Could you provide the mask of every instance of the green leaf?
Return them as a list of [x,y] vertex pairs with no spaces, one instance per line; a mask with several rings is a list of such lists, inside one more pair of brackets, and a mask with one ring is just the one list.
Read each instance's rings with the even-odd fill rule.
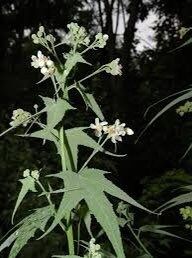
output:
[[104,151],[104,149],[92,138],[86,134],[83,130],[88,128],[84,127],[77,127],[79,128],[74,128],[66,130],[65,133],[65,137],[64,137],[66,157],[67,168],[71,170],[77,170],[78,154],[78,147],[79,145],[87,147],[94,149],[99,149],[100,151]]
[[192,198],[192,192],[184,194],[182,194],[174,198],[173,198],[158,208],[158,210],[160,210],[162,212],[173,207],[177,206],[182,204],[191,202]]
[[17,200],[12,216],[12,222],[13,224],[14,217],[16,212],[22,201],[26,195],[29,191],[36,192],[35,184],[35,180],[31,176],[27,176],[29,177],[24,178],[20,180],[18,180],[22,183],[22,187]]
[[86,91],[85,87],[81,84],[79,84],[81,83],[77,84],[77,89],[81,95],[87,107],[90,107],[95,114],[96,114],[99,119],[103,121],[104,120],[104,116],[100,108],[93,95],[94,94],[86,93]]
[[[83,195],[82,189],[80,188],[80,184],[75,180],[74,182],[72,177],[66,176],[65,179],[65,188],[69,189],[68,188],[68,186],[73,186],[75,190],[66,192],[64,194],[58,210],[53,223],[51,226],[40,238],[42,238],[45,236],[54,229],[56,225],[71,212],[73,208],[75,208],[78,203],[82,200],[84,196]],[[58,177],[63,179],[63,173],[61,173],[52,175],[54,177]],[[67,174],[71,174],[71,172],[67,172]]]
[[36,138],[38,138],[51,141],[56,142],[59,140],[59,136],[57,130],[52,129],[51,131],[46,129],[42,129],[44,130],[35,131],[37,132],[32,133],[29,135],[28,136]]
[[190,241],[186,239],[171,233],[164,230],[162,229],[167,228],[172,228],[175,226],[165,225],[147,225],[140,227],[139,232],[149,232],[153,233],[167,236],[183,240],[191,242],[192,241]]
[[171,108],[180,102],[187,99],[192,98],[192,91],[191,91],[187,93],[186,93],[172,101],[168,104],[159,112],[154,116],[152,120],[151,120],[140,134],[136,142],[140,139],[140,138],[151,125],[162,115]]
[[91,169],[85,168],[80,174],[68,171],[52,175],[53,177],[57,177],[63,179],[66,189],[78,189],[73,191],[64,193],[63,198],[60,204],[54,220],[51,226],[48,230],[44,235],[46,235],[55,228],[60,221],[75,208],[80,201],[84,199],[88,206],[90,211],[95,217],[102,227],[106,233],[113,246],[118,258],[122,258],[125,257],[124,254],[120,232],[117,218],[114,212],[111,204],[105,195],[104,191],[105,192],[129,203],[146,211],[149,211],[130,197],[124,192],[103,176],[106,172],[95,169]]
[[187,149],[183,155],[180,160],[184,159],[188,153],[189,153],[192,148],[192,144],[191,142]]
[[66,100],[62,99],[55,100],[47,97],[41,97],[44,102],[45,106],[46,106],[47,116],[47,125],[48,129],[52,129],[60,122],[61,122],[66,112],[66,111],[74,109],[76,109],[70,105]]
[[164,98],[149,106],[146,110],[144,114],[144,116],[145,118],[150,109],[159,104],[170,98],[172,98],[174,96],[180,95],[185,92],[188,92],[192,90],[192,88],[191,88],[181,91],[175,93],[168,96]]
[[86,195],[85,199],[90,210],[102,227],[103,228],[112,244],[115,251],[118,257],[121,258],[125,257],[124,253],[123,248],[120,232],[117,218],[113,210],[113,208],[111,204],[107,198],[103,193],[98,191],[95,188],[95,191],[91,191],[91,188],[90,188],[86,190],[87,196]]
[[139,258],[152,258],[154,257],[148,254],[145,254],[141,256],[136,257]]
[[88,206],[84,203],[85,204],[81,204],[79,208],[78,206],[78,210],[77,210],[79,218],[84,221],[86,228],[91,238],[93,238],[93,235],[91,231],[91,220],[92,220],[90,212]]
[[180,46],[172,50],[171,52],[178,50],[192,43],[192,38],[189,39],[184,43]]
[[146,211],[150,213],[154,213],[152,212],[143,206],[141,205],[128,195],[122,190],[111,182],[110,180],[106,179],[104,175],[110,172],[108,172],[97,169],[90,169],[86,168],[80,173],[82,176],[86,176],[86,178],[91,185],[91,183],[98,186],[96,187],[101,190],[99,191],[104,191],[113,196],[134,206],[141,209]]
[[86,95],[88,99],[89,102],[88,103],[89,106],[97,116],[99,118],[101,119],[99,120],[104,120],[104,117],[102,112],[100,108],[93,95],[88,93],[86,93]]
[[86,61],[81,55],[80,53],[76,52],[77,53],[69,54],[67,57],[67,59],[65,64],[65,68],[68,72],[69,73],[77,63],[82,63],[90,65],[92,65]]
[[14,242],[17,237],[17,232],[15,232],[9,236],[0,246],[0,252],[3,252],[1,251],[8,247]]
[[45,129],[34,132],[30,134],[19,135],[17,136],[24,137],[31,137],[38,138],[44,140],[43,144],[46,140],[54,142],[57,149],[58,154],[60,154],[60,150],[59,137],[58,131],[55,129],[50,130],[47,128],[45,128]]
[[[64,136],[64,142],[65,146],[64,147],[66,158],[66,164],[68,169],[75,170],[77,169],[78,155],[78,146],[80,145],[94,149],[99,149],[100,151],[104,151],[104,149],[92,138],[86,134],[83,130],[87,129],[87,127],[76,127],[78,128],[74,128],[66,130],[65,129]],[[54,129],[50,129],[50,131],[47,127],[46,129],[40,130],[30,134],[31,135],[21,135],[19,136],[28,137],[33,137],[51,141],[54,142],[57,148],[59,154],[60,154],[60,150],[59,137],[58,131]],[[109,155],[113,155],[112,153],[108,152],[104,152]]]
[[92,220],[90,211],[87,211],[87,212],[83,218],[86,228],[90,236],[93,238],[93,235],[91,231],[91,222]]
[[53,216],[54,212],[54,206],[47,206],[45,207],[37,209],[34,213],[33,213],[24,219],[19,223],[20,227],[2,244],[0,250],[1,251],[6,247],[7,247],[14,241],[15,241],[10,252],[9,257],[9,258],[13,258],[17,257],[17,256],[21,250],[27,243],[30,238],[34,237],[35,233],[38,229],[40,229],[44,231],[46,225],[49,219]]

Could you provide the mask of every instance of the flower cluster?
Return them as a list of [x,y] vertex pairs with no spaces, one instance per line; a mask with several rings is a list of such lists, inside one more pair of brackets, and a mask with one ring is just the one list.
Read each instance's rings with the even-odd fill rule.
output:
[[23,172],[23,177],[26,178],[27,177],[31,177],[36,180],[40,179],[39,178],[39,171],[37,170],[29,171],[31,170],[27,169]]
[[120,121],[118,118],[113,125],[108,125],[108,122],[105,121],[101,122],[100,123],[99,118],[96,118],[95,120],[95,124],[91,124],[90,127],[90,128],[94,130],[95,134],[97,137],[101,137],[103,133],[104,134],[107,134],[107,137],[114,143],[116,143],[118,141],[122,141],[122,136],[128,135],[132,135],[134,134],[133,130],[127,127],[124,127],[127,125],[124,123],[120,123]]
[[32,59],[31,66],[37,69],[39,68],[41,69],[41,73],[46,76],[48,76],[53,74],[55,70],[54,63],[50,58],[43,55],[41,51],[38,51],[37,56],[34,55],[30,58]]
[[[188,221],[192,220],[192,207],[188,206],[184,207],[186,208],[180,208],[180,213],[185,221],[188,220]],[[186,229],[188,229],[192,230],[192,226],[191,224],[187,224],[185,225]]]
[[104,66],[104,70],[108,73],[109,73],[115,76],[118,75],[122,75],[122,66],[123,65],[119,64],[120,59],[118,58],[117,58],[108,64]]
[[84,27],[80,27],[77,23],[73,23],[73,22],[69,24],[68,23],[67,27],[69,30],[70,31],[66,34],[64,42],[65,43],[68,45],[69,45],[73,46],[77,48],[82,45],[88,46],[90,42],[90,41],[89,37]]
[[103,34],[99,32],[95,37],[94,49],[95,48],[104,48],[106,45],[107,41],[109,37],[107,34]]
[[25,111],[22,109],[17,109],[13,111],[12,120],[10,123],[11,126],[15,127],[22,124],[25,128],[27,125],[27,124],[31,122],[31,118],[30,120],[31,114],[29,112]]
[[96,117],[95,122],[95,124],[91,123],[93,124],[90,124],[90,128],[94,130],[94,132],[97,137],[101,137],[102,135],[104,126],[108,125],[108,122],[102,121],[104,122],[100,122],[98,117],[97,119]]
[[56,40],[54,36],[50,34],[46,35],[45,30],[43,26],[40,26],[38,31],[37,34],[32,34],[33,43],[36,44],[40,44],[46,47],[47,45],[47,44],[51,43],[52,46]]
[[92,238],[89,243],[89,251],[88,256],[84,256],[88,258],[100,258],[102,257],[100,253],[99,254],[100,246],[101,245],[95,244],[95,241],[97,241],[93,238]]
[[176,109],[176,113],[180,115],[181,116],[182,116],[186,113],[188,113],[192,112],[192,102],[188,101],[187,101],[184,105],[179,107],[179,108]]
[[186,208],[180,208],[180,213],[182,216],[184,220],[191,219],[192,219],[192,207],[188,206],[184,207]]
[[179,31],[180,39],[184,39],[183,38],[191,29],[192,28],[181,27],[181,29]]

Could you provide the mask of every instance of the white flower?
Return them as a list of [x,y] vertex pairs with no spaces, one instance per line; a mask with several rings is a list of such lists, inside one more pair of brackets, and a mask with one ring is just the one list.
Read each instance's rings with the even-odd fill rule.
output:
[[127,124],[123,123],[122,122],[121,124],[119,119],[116,119],[115,124],[114,124],[117,131],[119,135],[125,136],[126,132],[125,129],[125,125]]
[[45,66],[48,59],[47,57],[43,55],[41,51],[38,51],[37,56],[34,55],[30,58],[32,59],[31,66],[35,68],[41,68]]
[[110,138],[113,143],[116,144],[118,140],[119,141],[122,141],[122,137],[126,135],[126,134],[128,135],[132,135],[134,134],[133,130],[129,128],[125,128],[126,124],[125,123],[121,123],[119,119],[117,119],[113,125],[105,126],[103,128],[104,133],[107,134],[108,134],[108,138]]
[[104,70],[108,73],[112,74],[113,75],[122,75],[122,70],[121,72],[122,66],[123,65],[119,64],[120,59],[118,58],[114,60],[113,61],[106,65],[105,64],[105,68]]
[[35,68],[40,68],[41,73],[46,76],[52,75],[54,73],[55,69],[54,63],[50,58],[43,55],[41,51],[38,51],[37,56],[34,56],[34,55],[31,57],[32,59],[31,65]]
[[30,170],[29,169],[25,169],[27,170],[23,171],[23,177],[27,177],[30,176]]
[[107,126],[103,128],[104,131],[107,135],[108,133],[108,138],[110,138],[113,143],[116,143],[118,141],[122,141],[122,138],[118,132],[117,127],[116,129],[115,125],[109,125],[111,126]]
[[31,170],[27,169],[23,172],[23,177],[27,178],[25,177],[31,177],[36,180],[40,179],[39,178],[39,171],[37,170],[29,171]]
[[46,62],[46,66],[49,67],[53,67],[54,66],[54,62],[52,60],[48,59]]
[[94,46],[94,47],[103,48],[104,48],[109,37],[107,34],[98,33],[95,37],[96,42]]
[[73,22],[69,24],[68,23],[67,27],[69,30],[69,31],[66,36],[64,42],[69,45],[75,46],[77,47],[81,45],[85,45],[88,46],[90,42],[89,36],[88,35],[84,27],[80,27],[77,23],[73,23]]
[[39,178],[39,171],[38,170],[34,170],[31,172],[31,176],[35,179],[38,180]]
[[28,126],[26,125],[32,121],[30,119],[31,115],[30,113],[25,111],[22,109],[18,109],[13,111],[12,120],[14,120],[10,122],[10,125],[13,126],[17,126],[22,124],[24,127]]
[[130,128],[125,128],[127,135],[133,135],[134,133],[134,131]]
[[104,121],[102,122],[99,121],[99,118],[96,118],[95,120],[95,124],[90,124],[90,128],[94,130],[95,134],[97,137],[101,137],[102,135],[103,127],[107,125],[108,123]]
[[37,35],[36,34],[32,34],[31,37],[33,40],[34,45],[35,44],[39,44],[40,42],[40,41]]
[[100,249],[100,245],[96,244],[95,245],[95,240],[96,239],[92,238],[89,243],[89,252],[88,257],[95,258],[101,258],[101,254],[99,253]]

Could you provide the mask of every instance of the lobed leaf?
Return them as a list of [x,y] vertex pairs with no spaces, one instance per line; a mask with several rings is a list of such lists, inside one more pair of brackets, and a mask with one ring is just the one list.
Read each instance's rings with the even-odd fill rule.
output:
[[35,192],[37,191],[35,187],[35,183],[34,179],[30,176],[29,176],[25,178],[24,178],[20,180],[18,180],[22,183],[22,187],[17,200],[16,203],[12,216],[12,225],[13,223],[14,217],[17,210],[24,198],[29,191]]
[[13,233],[1,244],[0,249],[0,253],[4,248],[8,247],[14,242],[13,246],[12,247],[8,258],[13,258],[17,257],[17,256],[21,250],[27,243],[35,234],[38,229],[44,231],[46,225],[49,219],[53,216],[54,212],[54,206],[50,205],[45,207],[34,210],[36,211],[24,219],[18,224],[19,228]]
[[56,100],[54,100],[50,98],[41,96],[42,100],[43,100],[46,107],[47,115],[47,128],[51,130],[52,129],[60,122],[61,122],[66,112],[66,111],[74,109],[76,109],[70,105],[66,100],[60,98]]
[[82,63],[90,65],[92,65],[86,61],[82,56],[80,53],[77,52],[69,55],[68,56],[65,64],[65,68],[69,73],[77,63]]
[[79,145],[94,149],[99,149],[100,151],[104,151],[104,149],[92,138],[83,131],[87,127],[77,127],[79,128],[74,128],[66,130],[65,132],[65,136],[64,140],[65,144],[65,150],[66,156],[67,168],[71,170],[77,170],[78,156],[78,147]]
[[114,212],[111,204],[107,198],[104,192],[121,199],[133,205],[146,211],[151,212],[138,203],[104,177],[104,174],[107,172],[96,169],[90,169],[86,168],[79,173],[80,174],[69,171],[67,171],[52,175],[53,177],[57,177],[63,179],[66,189],[75,189],[72,191],[64,193],[62,200],[60,204],[54,220],[52,224],[48,230],[43,236],[47,235],[51,231],[56,227],[61,220],[67,216],[72,209],[76,207],[79,202],[84,199],[88,206],[90,211],[95,217],[105,231],[107,235],[113,246],[118,258],[122,258],[125,257],[117,218]]

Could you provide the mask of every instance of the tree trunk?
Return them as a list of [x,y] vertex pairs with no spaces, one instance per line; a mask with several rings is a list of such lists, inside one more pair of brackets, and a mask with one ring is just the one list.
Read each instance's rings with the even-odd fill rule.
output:
[[124,34],[124,42],[122,50],[122,59],[124,70],[124,72],[127,72],[129,61],[130,63],[131,56],[131,52],[133,45],[135,34],[136,29],[136,24],[138,20],[139,12],[139,7],[142,0],[132,0],[129,6],[129,19],[126,26]]

